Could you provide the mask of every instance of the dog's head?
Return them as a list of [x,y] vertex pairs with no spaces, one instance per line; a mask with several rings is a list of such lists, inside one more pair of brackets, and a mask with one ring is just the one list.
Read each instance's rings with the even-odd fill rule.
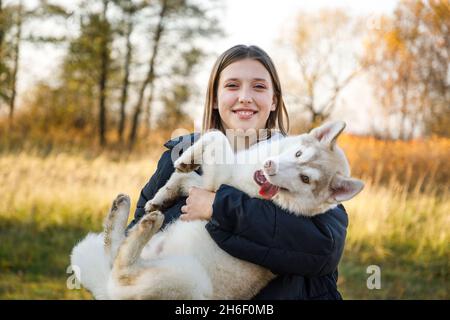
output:
[[341,202],[351,199],[362,190],[364,185],[362,181],[350,177],[350,168],[344,152],[336,144],[336,140],[345,127],[345,122],[340,121],[325,124],[314,129],[309,133],[289,138],[289,146],[280,154],[265,161],[262,169],[254,173],[254,181],[260,186],[260,195],[266,199],[272,199],[283,207],[298,214],[311,215],[323,212]]

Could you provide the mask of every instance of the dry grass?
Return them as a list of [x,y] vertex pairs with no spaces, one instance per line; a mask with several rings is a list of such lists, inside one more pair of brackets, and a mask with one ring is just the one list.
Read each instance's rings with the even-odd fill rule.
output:
[[356,176],[363,177],[365,181],[374,185],[378,185],[382,184],[391,186],[392,183],[398,182],[410,190],[419,188],[422,192],[427,188],[443,190],[448,187],[448,182],[450,178],[450,139],[435,137],[428,139],[419,139],[406,142],[398,140],[392,141],[381,140],[370,137],[363,138],[349,135],[344,135],[340,138],[339,143],[346,152],[352,167],[352,173]]

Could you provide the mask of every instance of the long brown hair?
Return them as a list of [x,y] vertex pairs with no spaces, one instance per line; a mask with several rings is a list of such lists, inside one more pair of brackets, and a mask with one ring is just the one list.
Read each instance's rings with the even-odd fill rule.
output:
[[223,53],[217,60],[211,72],[208,85],[205,103],[203,122],[203,127],[202,131],[205,132],[211,129],[217,129],[225,133],[220,117],[218,109],[214,109],[214,104],[217,103],[217,94],[218,84],[221,72],[228,66],[234,62],[249,58],[260,62],[267,70],[270,74],[274,89],[274,93],[276,98],[276,110],[271,112],[266,124],[266,129],[271,129],[278,128],[283,135],[287,135],[289,130],[289,119],[285,104],[282,96],[282,92],[279,78],[273,62],[266,52],[256,46],[236,45]]

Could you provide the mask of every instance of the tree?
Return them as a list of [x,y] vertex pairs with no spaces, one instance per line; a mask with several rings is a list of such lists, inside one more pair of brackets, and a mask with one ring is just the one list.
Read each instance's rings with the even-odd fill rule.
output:
[[[137,101],[133,109],[133,113],[132,124],[128,141],[131,149],[134,144],[136,139],[146,91],[150,88],[150,93],[148,97],[147,104],[148,108],[147,115],[151,114],[150,109],[155,98],[154,91],[158,77],[157,66],[161,70],[166,70],[170,69],[170,64],[180,59],[179,55],[183,52],[184,47],[193,47],[197,38],[202,37],[210,37],[220,33],[216,19],[208,15],[208,9],[199,5],[186,0],[158,0],[158,6],[154,6],[153,10],[156,14],[155,21],[152,31],[152,37],[150,54],[148,60],[146,75],[139,88]],[[161,64],[156,63],[161,59]]]
[[106,131],[106,104],[107,86],[109,70],[109,66],[111,58],[110,55],[111,33],[110,26],[109,22],[107,18],[107,13],[109,2],[108,0],[103,0],[103,8],[102,12],[100,16],[99,25],[100,29],[99,40],[99,47],[100,73],[98,81],[99,93],[99,137],[101,146],[106,146],[106,139],[105,135]]
[[19,66],[19,60],[22,42],[27,41],[40,42],[55,41],[45,37],[37,39],[29,34],[24,34],[23,30],[26,23],[35,20],[50,16],[67,16],[67,13],[62,11],[59,6],[48,4],[47,1],[42,0],[40,6],[34,9],[29,9],[24,6],[22,0],[17,3],[4,6],[2,1],[0,0],[0,107],[2,102],[8,104],[9,108],[9,121],[11,125],[12,123],[16,106],[17,87]]
[[400,2],[392,17],[387,16],[381,17],[377,28],[373,29],[366,40],[365,60],[372,65],[370,70],[376,95],[388,116],[397,119],[395,126],[398,130],[389,130],[391,136],[397,136],[402,139],[410,139],[418,128],[422,126],[422,132],[426,134],[434,133],[450,136],[450,84],[448,80],[450,53],[450,5],[448,1],[439,1],[435,0],[427,1],[417,0]]
[[[62,87],[66,88],[65,93],[67,101],[65,108],[78,108],[77,124],[91,122],[91,127],[96,127],[99,144],[103,147],[107,144],[106,134],[107,130],[107,103],[110,90],[109,83],[116,63],[111,55],[114,32],[113,27],[108,18],[109,0],[102,0],[95,4],[101,4],[101,10],[93,9],[88,6],[96,3],[82,3],[77,13],[79,22],[80,34],[69,41],[68,50],[63,62],[61,76]],[[98,111],[95,117],[92,111],[92,106],[97,106]],[[97,126],[92,123],[92,119],[97,119]]]
[[131,148],[135,141],[138,128],[139,121],[139,117],[141,113],[142,106],[144,98],[144,94],[146,89],[149,84],[153,85],[154,77],[155,79],[155,63],[157,55],[159,50],[161,38],[165,30],[166,23],[165,21],[170,9],[170,0],[161,0],[159,13],[158,17],[158,21],[154,32],[152,42],[152,48],[148,65],[148,71],[146,76],[140,87],[138,95],[138,99],[136,104],[134,110],[132,121],[132,125],[129,137],[129,144]]
[[136,15],[148,5],[144,2],[135,3],[129,0],[116,0],[115,3],[121,9],[123,16],[122,27],[121,25],[120,33],[125,36],[126,50],[123,67],[123,78],[121,87],[120,106],[120,115],[118,127],[118,133],[119,141],[122,142],[125,128],[126,118],[126,114],[125,110],[129,95],[130,81],[131,67],[133,52],[133,46],[131,42],[131,36],[134,30]]
[[4,104],[8,105],[9,113],[9,123],[12,124],[14,110],[15,108],[17,75],[19,64],[20,43],[22,34],[22,23],[24,12],[22,2],[12,5],[4,6],[1,0],[0,3],[0,106]]
[[164,92],[161,96],[163,110],[157,123],[158,127],[162,129],[172,128],[172,130],[178,126],[185,126],[189,120],[192,120],[187,113],[183,111],[183,108],[189,100],[192,93],[192,79],[195,67],[197,66],[199,61],[203,57],[203,52],[197,48],[190,48],[189,50],[181,54],[181,58],[172,68],[170,75],[170,79],[161,92]]
[[5,28],[4,24],[4,13],[3,2],[4,1],[0,0],[0,56],[1,58],[3,43],[5,31],[4,28]]
[[11,14],[12,10],[11,6],[4,6],[2,0],[0,0],[0,110],[3,104],[7,104],[10,99],[11,64],[12,50],[10,50],[12,41],[13,40],[8,37],[11,32],[13,22],[11,18]]
[[23,8],[22,2],[21,0],[16,11],[15,21],[16,31],[13,52],[14,55],[11,76],[11,94],[9,102],[9,108],[10,110],[9,115],[10,127],[12,127],[13,117],[16,102],[17,84],[17,75],[19,67],[20,45],[22,34]]
[[[193,76],[194,67],[205,54],[197,48],[197,41],[203,37],[208,37],[218,32],[218,25],[215,19],[209,16],[209,9],[188,3],[183,0],[163,0],[150,2],[142,0],[99,0],[95,1],[81,1],[66,20],[76,28],[67,28],[63,39],[59,39],[59,43],[65,43],[67,50],[60,66],[50,83],[43,82],[36,86],[36,90],[32,90],[27,109],[38,118],[36,123],[46,123],[47,127],[52,126],[55,138],[61,130],[80,133],[77,137],[83,139],[97,136],[101,146],[106,144],[106,138],[112,127],[117,130],[119,138],[124,135],[127,110],[133,116],[130,133],[130,145],[133,144],[139,131],[139,124],[149,119],[139,119],[141,114],[149,115],[153,103],[174,106],[166,110],[165,116],[177,119],[182,119],[171,114],[185,115],[180,109],[193,92],[193,86],[186,84],[187,78]],[[37,42],[52,40],[38,31],[25,37]],[[148,54],[144,62],[141,58],[144,54],[133,54],[134,50]],[[34,10],[34,14],[49,12],[39,7]],[[45,141],[56,141],[50,137]],[[42,135],[49,131],[44,129]],[[133,39],[141,40],[132,43]],[[153,41],[144,41],[149,38]]]
[[310,116],[309,127],[315,126],[327,119],[335,108],[339,97],[346,86],[360,73],[364,66],[360,64],[355,52],[348,45],[358,32],[357,20],[353,20],[343,10],[323,10],[316,14],[303,13],[299,14],[292,38],[287,41],[297,63],[296,75],[292,75],[295,86],[291,90],[296,93],[297,101]]

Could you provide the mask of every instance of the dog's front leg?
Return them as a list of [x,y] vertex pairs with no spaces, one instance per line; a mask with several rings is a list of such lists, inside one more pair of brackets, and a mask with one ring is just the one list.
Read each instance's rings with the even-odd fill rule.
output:
[[198,169],[205,161],[216,163],[217,160],[221,161],[222,159],[217,159],[227,147],[230,148],[228,139],[221,131],[211,131],[202,135],[202,137],[189,148],[173,163],[177,171],[186,173]]
[[194,172],[184,173],[178,172],[174,172],[164,186],[160,188],[153,198],[146,203],[145,208],[145,212],[148,213],[158,210],[163,210],[171,206],[180,196],[188,194],[189,187],[194,186],[201,187],[202,183],[201,176]]

